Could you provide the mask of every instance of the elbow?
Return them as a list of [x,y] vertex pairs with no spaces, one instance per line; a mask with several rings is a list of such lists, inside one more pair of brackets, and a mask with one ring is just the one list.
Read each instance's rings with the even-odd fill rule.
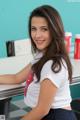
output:
[[43,117],[47,115],[49,112],[49,110],[47,109],[43,109]]
[[17,84],[21,83],[20,82],[17,76],[17,74],[14,75],[15,83]]
[[13,76],[15,76],[15,82],[16,84],[20,84],[24,82],[23,76],[21,76],[21,75],[17,73]]

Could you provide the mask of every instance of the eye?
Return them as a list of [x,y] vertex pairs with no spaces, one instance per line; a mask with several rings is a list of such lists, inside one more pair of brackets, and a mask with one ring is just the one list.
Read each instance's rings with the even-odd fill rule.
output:
[[36,29],[37,28],[33,27],[32,26],[31,31],[36,31]]
[[48,31],[48,28],[42,28],[42,30],[43,32]]

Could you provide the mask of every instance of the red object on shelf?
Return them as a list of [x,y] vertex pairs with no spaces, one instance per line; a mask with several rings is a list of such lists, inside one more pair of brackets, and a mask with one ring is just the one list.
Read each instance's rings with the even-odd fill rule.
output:
[[74,59],[80,59],[80,34],[76,34],[75,39],[75,40],[74,53]]
[[70,32],[65,32],[65,45],[68,53],[70,53],[71,43],[72,33]]

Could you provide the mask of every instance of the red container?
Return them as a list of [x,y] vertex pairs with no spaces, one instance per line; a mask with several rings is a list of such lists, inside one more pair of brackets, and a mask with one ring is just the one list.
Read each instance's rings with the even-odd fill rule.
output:
[[80,59],[80,34],[76,34],[75,39],[75,40],[74,53],[74,59]]
[[72,33],[70,32],[65,32],[65,45],[68,53],[70,53],[71,43]]

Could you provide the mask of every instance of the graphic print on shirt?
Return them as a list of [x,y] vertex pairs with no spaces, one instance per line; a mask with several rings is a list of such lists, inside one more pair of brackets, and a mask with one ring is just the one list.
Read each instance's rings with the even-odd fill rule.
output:
[[31,71],[28,76],[26,80],[26,82],[24,90],[24,96],[26,96],[27,91],[28,87],[33,80],[34,73]]

